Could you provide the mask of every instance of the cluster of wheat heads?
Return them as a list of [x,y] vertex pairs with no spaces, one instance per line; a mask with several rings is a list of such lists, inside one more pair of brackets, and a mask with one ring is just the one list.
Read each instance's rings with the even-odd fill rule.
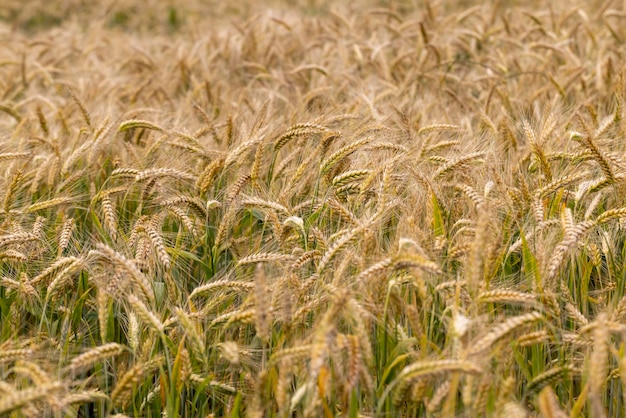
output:
[[624,234],[626,213],[623,39],[625,10],[614,2],[527,9],[508,3],[458,8],[428,1],[421,6],[327,10],[319,15],[293,6],[273,9],[213,27],[202,21],[172,30],[147,23],[135,31],[107,24],[114,9],[94,11],[89,27],[70,21],[36,31],[0,26],[0,302],[0,415],[19,416],[425,416],[598,417],[624,414],[626,308]]

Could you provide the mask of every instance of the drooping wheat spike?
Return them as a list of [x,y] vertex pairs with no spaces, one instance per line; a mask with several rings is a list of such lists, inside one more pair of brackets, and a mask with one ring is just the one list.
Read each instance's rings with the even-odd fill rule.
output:
[[72,393],[65,396],[60,400],[60,404],[65,408],[70,405],[75,404],[86,404],[99,402],[103,401],[107,401],[111,398],[104,393],[99,390],[85,390],[78,392]]
[[325,252],[318,265],[317,273],[320,274],[324,271],[327,266],[338,253],[340,251],[347,245],[356,238],[358,234],[362,233],[365,228],[361,227],[356,227],[348,231],[340,238]]
[[430,154],[436,151],[441,151],[461,144],[461,141],[453,140],[450,140],[446,141],[440,141],[434,144],[425,147],[421,153],[422,156]]
[[403,386],[405,387],[428,377],[457,372],[467,374],[480,374],[484,370],[472,362],[464,360],[447,359],[445,360],[426,360],[414,362],[410,365],[403,368],[395,379],[393,384],[388,387],[382,398],[384,399],[389,392],[397,385],[400,385],[398,389],[400,391]]
[[49,164],[47,165],[48,169],[47,176],[47,186],[53,186],[58,179],[60,172],[60,157],[61,156],[57,155],[51,159]]
[[321,133],[328,132],[328,129],[320,125],[313,123],[300,123],[292,126],[274,142],[274,149],[276,153],[288,143],[292,139],[297,137],[302,136]]
[[37,216],[37,217],[32,227],[32,233],[37,236],[41,238],[45,238],[44,232],[44,228],[46,224],[47,220],[47,218],[42,216]]
[[[293,190],[297,189],[297,187],[302,185],[301,181],[311,174],[310,168],[313,163],[314,159],[318,154],[318,148],[316,150],[308,154],[291,175],[291,178],[287,187],[283,191],[280,196],[280,201],[285,200],[286,196],[290,196]],[[273,178],[280,178],[290,165],[291,166],[301,153],[301,150],[297,149],[281,159],[280,165],[274,170]]]
[[234,205],[232,206],[228,206],[220,222],[218,230],[216,234],[215,241],[215,247],[219,248],[227,243],[227,236],[228,232],[232,225],[231,225],[235,218],[236,213],[236,209]]
[[104,224],[107,229],[109,233],[111,238],[115,241],[117,237],[117,215],[110,198],[108,195],[103,196],[101,201]]
[[538,404],[539,410],[541,414],[544,418],[567,418],[569,415],[564,412],[561,408],[560,403],[553,390],[552,387],[548,386],[543,389],[539,394],[538,399]]
[[156,357],[145,363],[139,363],[135,365],[125,373],[118,381],[110,396],[113,403],[117,405],[124,405],[130,398],[134,388],[145,379],[145,377],[151,373],[153,369],[158,368],[163,361],[163,357]]
[[489,390],[493,384],[489,377],[483,376],[478,386],[478,388],[472,402],[473,411],[484,411],[488,400]]
[[125,346],[118,343],[107,343],[93,348],[78,356],[72,359],[68,367],[70,371],[75,371],[84,368],[102,360],[119,355],[126,350]]
[[134,285],[138,287],[143,298],[151,303],[154,303],[154,295],[150,283],[143,273],[138,269],[134,262],[128,259],[116,251],[102,243],[96,243],[96,250],[91,250],[89,254],[93,256],[98,256],[106,259],[110,261],[119,268],[128,273]]
[[258,207],[263,208],[267,208],[272,209],[280,213],[289,214],[289,209],[283,205],[277,202],[262,199],[255,197],[244,197],[241,203],[245,206]]
[[244,142],[228,153],[224,162],[224,169],[225,171],[234,164],[238,162],[242,161],[243,155],[248,151],[259,143],[263,138],[255,138]]
[[615,219],[621,219],[626,218],[626,207],[622,207],[618,208],[615,208],[607,210],[600,214],[595,220],[595,224],[600,225],[608,222]]
[[225,279],[204,284],[204,285],[196,287],[187,298],[191,299],[215,289],[226,288],[231,288],[238,292],[245,292],[254,290],[254,283],[236,281]]
[[595,343],[590,339],[577,333],[562,332],[560,336],[561,339],[564,343],[571,344],[576,347],[592,347]]
[[474,153],[470,153],[466,155],[458,157],[447,162],[437,169],[433,175],[433,178],[436,179],[460,167],[463,167],[473,163],[479,163],[484,162],[482,158],[486,155],[482,152],[476,152]]
[[241,192],[245,185],[249,182],[251,178],[249,174],[245,174],[238,179],[231,187],[224,199],[224,207],[230,207],[232,203],[235,199]]
[[[597,193],[588,205],[586,210],[585,211],[584,216],[584,220],[589,220],[593,215],[593,213],[599,205],[604,197],[604,193],[601,191]],[[610,210],[606,212],[608,212],[612,211],[612,209]],[[605,219],[601,219],[602,222]]]
[[576,182],[586,177],[589,174],[583,171],[584,172],[579,172],[558,178],[538,189],[534,193],[536,198],[541,199],[545,198],[552,193],[556,192],[568,185]]
[[226,322],[225,327],[235,324],[250,324],[254,323],[256,316],[255,309],[240,309],[220,315],[213,319],[209,325],[209,329],[221,323]]
[[137,315],[144,323],[152,328],[160,334],[163,334],[165,328],[164,325],[150,309],[138,298],[132,294],[127,296],[127,299],[134,311]]
[[335,199],[332,198],[325,201],[324,203],[333,210],[337,212],[341,218],[353,225],[359,225],[359,221],[357,217],[349,210],[343,205]]
[[[46,165],[44,164],[39,164],[32,179],[28,192],[32,194],[36,193],[42,183],[43,177],[45,173]],[[36,161],[39,159],[35,158],[34,160]]]
[[573,131],[570,135],[570,139],[581,143],[588,148],[591,153],[593,158],[598,164],[607,180],[612,184],[616,183],[616,178],[610,162],[594,141],[590,135],[582,134]]
[[308,357],[311,352],[312,348],[311,344],[300,344],[292,347],[275,350],[270,358],[269,364],[276,364],[282,361],[289,360],[294,361]]
[[311,250],[306,252],[301,255],[291,264],[290,269],[295,272],[299,270],[310,261],[320,258],[323,254],[318,250]]
[[25,254],[21,252],[12,249],[8,249],[8,250],[0,252],[0,260],[6,260],[16,262],[20,262],[24,263],[28,260],[28,256]]
[[192,373],[192,368],[190,356],[188,350],[183,346],[184,342],[184,338],[180,343],[179,350],[177,356],[180,360],[180,372],[179,377],[177,383],[177,390],[181,390],[184,384],[188,384],[188,381]]
[[121,132],[127,131],[133,129],[146,129],[153,130],[159,132],[166,132],[166,130],[152,122],[144,120],[135,119],[132,119],[121,122],[118,127],[118,131]]
[[166,249],[164,241],[160,234],[157,230],[157,226],[159,222],[159,217],[154,217],[151,221],[147,223],[146,227],[146,231],[156,252],[158,256],[158,260],[166,271],[169,271],[171,268],[171,259]]
[[504,417],[513,418],[528,418],[528,414],[527,410],[523,406],[516,402],[512,401],[509,401],[504,403],[498,411],[497,415]]
[[509,318],[500,324],[494,327],[485,335],[473,343],[469,348],[469,354],[476,355],[481,353],[489,348],[499,340],[510,333],[524,325],[539,321],[543,319],[543,315],[537,311]]
[[0,415],[8,414],[10,412],[22,408],[39,401],[44,401],[62,390],[63,386],[61,382],[52,382],[44,385],[40,385],[21,390],[17,390],[0,398]]
[[61,255],[68,247],[75,224],[75,218],[68,218],[64,223],[59,237],[58,254]]
[[80,157],[88,151],[93,145],[93,141],[85,141],[82,145],[72,152],[72,153],[64,162],[61,168],[61,174],[68,175],[71,171],[74,165]]
[[131,168],[115,168],[111,173],[111,177],[131,178],[135,178],[140,172],[139,170]]
[[616,122],[615,117],[614,115],[609,115],[604,118],[598,125],[598,126],[593,135],[594,138],[600,138],[604,136]]
[[225,163],[225,159],[222,158],[214,160],[205,167],[198,177],[194,187],[202,194],[205,194],[219,171],[223,168]]
[[556,366],[538,375],[529,381],[525,389],[524,396],[525,399],[532,395],[541,391],[546,386],[550,387],[556,384],[563,377],[572,371],[572,367],[568,366]]
[[189,338],[191,342],[194,353],[201,358],[203,357],[206,350],[206,346],[205,342],[204,337],[192,320],[188,314],[185,310],[179,308],[175,308],[174,313],[179,323],[182,327]]
[[398,270],[410,268],[418,268],[423,270],[434,274],[438,274],[442,273],[441,269],[437,264],[418,254],[414,254],[408,255],[401,255],[397,257],[393,260],[393,268]]
[[186,211],[179,207],[175,206],[171,206],[167,208],[184,226],[192,235],[197,235],[197,231],[196,226],[193,220],[188,216]]
[[431,397],[426,403],[427,410],[431,413],[433,413],[439,409],[443,401],[448,395],[450,388],[450,380],[446,380],[446,381],[438,386],[433,393]]
[[334,297],[327,310],[317,325],[312,339],[309,368],[309,381],[314,381],[318,379],[321,371],[336,343],[336,338],[333,338],[337,330],[335,324],[338,316],[346,306],[350,298],[349,291],[336,289]]
[[19,280],[14,280],[7,277],[1,277],[0,282],[8,289],[12,289],[20,293],[24,297],[25,301],[29,302],[33,302],[40,299],[38,291],[35,288],[31,283],[26,272],[21,272]]
[[192,209],[202,220],[206,219],[207,215],[207,208],[204,202],[197,198],[183,195],[181,195],[162,201],[159,204],[160,206],[169,207],[180,205],[185,205]]
[[564,305],[564,308],[570,318],[580,327],[588,325],[588,321],[586,317],[578,310],[571,301],[567,301]]
[[595,226],[595,222],[589,221],[584,221],[579,223],[565,231],[565,235],[560,244],[556,247],[548,264],[547,274],[545,279],[544,288],[550,288],[570,249],[574,247],[582,236],[590,229]]
[[28,242],[41,240],[39,236],[33,233],[25,232],[18,232],[13,234],[5,235],[0,235],[0,248],[12,245]]
[[249,264],[254,264],[262,262],[272,262],[289,261],[293,260],[293,256],[288,254],[272,253],[257,253],[241,258],[236,265],[241,266]]
[[45,281],[54,275],[56,272],[80,261],[78,257],[71,256],[65,257],[59,259],[53,263],[44,270],[30,281],[30,285],[36,285],[40,282]]
[[345,199],[347,199],[347,196],[352,195],[356,195],[361,194],[362,190],[360,185],[356,184],[347,184],[345,185],[340,187],[336,189],[336,195]]
[[171,178],[193,182],[197,180],[194,175],[181,170],[170,168],[156,168],[154,169],[148,169],[137,173],[135,177],[135,182],[140,182],[146,180],[150,181],[146,184],[151,184],[151,181],[154,181],[159,178],[164,177],[171,177]]
[[56,292],[64,287],[72,277],[74,273],[85,267],[84,263],[82,259],[78,259],[73,262],[54,275],[54,277],[47,287],[46,298],[50,298],[56,294]]
[[350,170],[342,173],[336,176],[332,180],[332,185],[337,188],[338,188],[352,182],[359,180],[372,172],[372,170],[366,169],[362,169],[360,170]]
[[456,132],[461,130],[461,126],[450,124],[434,124],[426,126],[420,128],[417,133],[419,135],[424,135],[428,133],[434,132],[438,132],[451,131]]
[[471,199],[475,206],[477,210],[482,210],[480,209],[484,206],[485,202],[484,198],[478,193],[470,186],[462,184],[460,185],[455,186],[462,191]]
[[80,111],[86,124],[89,128],[92,128],[92,123],[90,115],[86,107],[82,101],[72,88],[67,87],[67,90],[71,97],[79,108]]
[[18,360],[22,360],[32,356],[34,352],[30,349],[2,349],[0,352],[0,364],[4,363],[13,362]]
[[348,156],[356,151],[362,146],[372,141],[374,139],[371,137],[366,137],[361,139],[354,141],[341,148],[324,160],[320,165],[319,172],[320,170],[320,175],[324,175],[330,171],[334,166]]
[[611,320],[617,321],[624,320],[626,317],[626,295],[619,300],[619,301],[615,307],[615,308],[611,316]]
[[8,161],[18,159],[26,159],[32,157],[32,153],[30,152],[6,152],[4,153],[0,153],[0,161]]
[[505,303],[510,304],[514,303],[519,304],[525,304],[534,305],[536,302],[536,295],[510,290],[492,290],[490,291],[484,291],[478,294],[478,301],[482,303]]
[[36,113],[39,123],[41,129],[45,136],[48,137],[49,135],[49,126],[46,118],[42,110],[40,105],[37,105],[36,109]]
[[393,398],[393,403],[396,408],[400,408],[402,404],[408,400],[412,402],[424,402],[427,409],[430,404],[428,400],[426,400],[429,384],[428,380],[424,379],[419,379],[415,382],[408,380],[406,380],[400,383],[396,389]]
[[234,142],[236,135],[235,125],[234,122],[234,118],[232,114],[229,114],[227,118],[226,127],[226,144],[228,148],[230,148]]
[[31,205],[26,209],[26,212],[29,213],[35,212],[53,207],[62,205],[67,204],[73,201],[73,198],[67,197],[59,197],[53,198],[48,200],[39,202]]

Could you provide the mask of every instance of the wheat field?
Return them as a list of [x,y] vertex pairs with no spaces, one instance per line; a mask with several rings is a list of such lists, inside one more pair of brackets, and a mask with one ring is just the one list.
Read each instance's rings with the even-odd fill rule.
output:
[[295,1],[158,1],[4,0],[0,16],[0,417],[545,417],[617,417],[626,415],[626,60],[626,2],[612,1]]

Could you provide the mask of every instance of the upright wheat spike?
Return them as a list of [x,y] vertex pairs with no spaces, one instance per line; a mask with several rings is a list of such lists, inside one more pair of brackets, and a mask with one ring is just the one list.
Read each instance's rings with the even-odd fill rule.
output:
[[264,267],[262,263],[257,263],[255,267],[255,273],[254,277],[255,285],[255,326],[257,334],[263,343],[267,343],[270,337],[271,329],[271,305],[269,302],[269,290]]
[[19,185],[23,178],[23,172],[19,169],[12,178],[10,183],[5,193],[4,202],[3,206],[4,212],[8,214],[14,203]]
[[604,313],[600,313],[594,322],[593,335],[594,345],[592,349],[590,361],[589,365],[590,369],[589,376],[589,398],[592,412],[594,417],[602,417],[606,416],[602,400],[605,381],[607,375],[609,334],[606,324],[608,316]]

